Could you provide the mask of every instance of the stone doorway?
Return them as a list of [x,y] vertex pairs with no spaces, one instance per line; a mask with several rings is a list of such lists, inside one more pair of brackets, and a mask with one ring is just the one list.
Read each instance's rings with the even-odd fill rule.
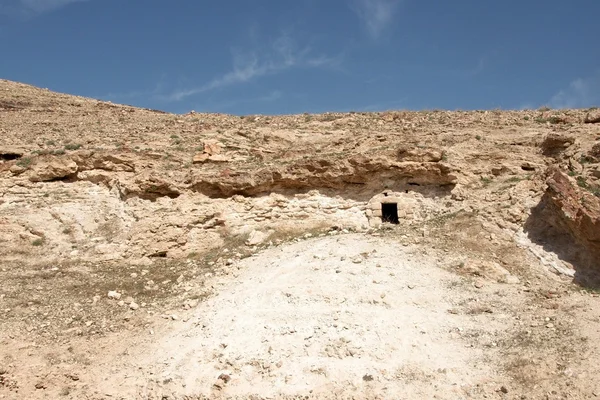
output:
[[398,203],[381,203],[382,218],[382,222],[385,222],[395,224],[399,224]]

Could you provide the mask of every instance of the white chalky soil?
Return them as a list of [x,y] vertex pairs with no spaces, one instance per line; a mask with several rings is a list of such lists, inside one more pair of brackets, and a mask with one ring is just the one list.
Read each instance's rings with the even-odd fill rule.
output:
[[[479,383],[489,380],[494,373],[482,350],[469,346],[462,333],[477,326],[470,316],[448,313],[459,300],[469,298],[469,289],[452,289],[461,282],[459,277],[439,268],[426,257],[412,255],[410,249],[390,240],[357,235],[315,239],[272,249],[240,262],[241,274],[236,278],[222,277],[216,295],[200,305],[188,323],[161,342],[151,361],[161,367],[160,378],[170,383],[170,389],[177,393],[193,395],[250,396],[272,397],[310,394],[315,397],[354,395],[361,397],[406,398],[428,398],[453,399],[462,398]],[[485,323],[487,329],[503,329],[502,322],[491,319]],[[225,385],[217,378],[223,374],[231,378]]]

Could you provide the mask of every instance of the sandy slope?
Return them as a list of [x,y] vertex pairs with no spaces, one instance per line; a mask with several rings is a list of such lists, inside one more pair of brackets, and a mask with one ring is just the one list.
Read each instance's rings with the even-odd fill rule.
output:
[[[459,276],[437,267],[435,259],[388,239],[357,234],[310,240],[266,251],[239,263],[240,273],[236,278],[226,277],[215,284],[217,294],[196,308],[191,319],[152,347],[156,351],[140,364],[151,369],[159,386],[137,388],[140,393],[148,390],[155,395],[169,393],[227,397],[256,395],[262,398],[310,394],[320,398],[356,395],[360,398],[431,398],[450,399],[471,398],[494,392],[510,380],[504,373],[498,345],[517,321],[515,311],[523,300],[515,285],[494,284],[487,288],[476,289]],[[485,307],[488,302],[496,302],[496,308],[508,308],[507,312],[473,314],[464,311],[480,306]]]

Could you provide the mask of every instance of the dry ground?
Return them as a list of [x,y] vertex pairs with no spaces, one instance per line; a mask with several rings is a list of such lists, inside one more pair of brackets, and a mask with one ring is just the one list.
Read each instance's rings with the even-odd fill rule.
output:
[[[308,114],[283,116],[237,116],[190,113],[175,115],[56,93],[0,79],[0,399],[368,398],[387,399],[600,399],[600,301],[596,268],[581,268],[565,235],[548,234],[532,210],[541,203],[548,166],[559,165],[583,191],[600,193],[600,129],[587,117],[599,110],[449,111]],[[386,188],[405,195],[415,207],[395,226],[368,229],[366,203]],[[263,243],[245,245],[254,231],[267,235]],[[542,148],[550,136],[557,138],[557,147]],[[532,234],[527,225],[541,228]]]
[[[214,271],[195,266],[193,261],[181,264],[158,261],[151,266],[101,270],[76,266],[60,266],[27,273],[20,268],[2,270],[3,282],[15,282],[15,293],[3,297],[2,357],[0,395],[6,398],[212,398],[396,398],[410,399],[421,398],[459,399],[508,398],[588,399],[599,394],[596,377],[600,369],[600,299],[534,265],[528,278],[512,275],[503,284],[484,277],[485,271],[472,270],[445,250],[444,238],[433,236],[418,244],[398,226],[369,234],[330,234],[275,246],[244,259],[213,275]],[[144,306],[142,314],[107,298],[106,290],[115,286]],[[160,281],[158,290],[136,285],[131,273],[143,274],[143,281]],[[472,260],[476,253],[466,251],[464,260]]]

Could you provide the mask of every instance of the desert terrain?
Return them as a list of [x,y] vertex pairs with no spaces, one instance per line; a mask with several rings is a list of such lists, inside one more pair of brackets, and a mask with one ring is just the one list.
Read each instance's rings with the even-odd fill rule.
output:
[[600,109],[571,110],[401,111],[239,116],[191,112],[179,115],[63,94],[0,79],[0,399],[600,399]]

